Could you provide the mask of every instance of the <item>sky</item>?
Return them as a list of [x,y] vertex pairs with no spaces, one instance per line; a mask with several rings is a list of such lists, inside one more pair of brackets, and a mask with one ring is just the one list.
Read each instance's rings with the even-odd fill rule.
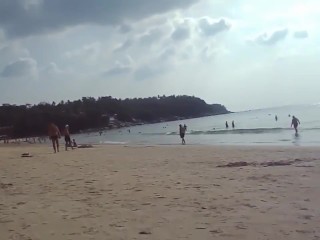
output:
[[279,1],[259,0],[86,0],[0,0],[0,103],[18,104],[73,100],[88,96],[111,96],[119,98],[146,97],[161,95],[192,95],[202,98],[208,103],[220,103],[233,111],[297,104],[320,103],[320,27],[320,4],[318,0],[283,0]]

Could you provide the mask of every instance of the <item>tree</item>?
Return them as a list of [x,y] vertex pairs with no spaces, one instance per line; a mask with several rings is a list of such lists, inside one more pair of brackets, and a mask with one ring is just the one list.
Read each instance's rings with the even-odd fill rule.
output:
[[81,130],[106,127],[109,123],[109,117],[116,114],[119,121],[126,122],[135,122],[152,123],[162,121],[169,121],[184,118],[191,118],[211,115],[229,113],[223,105],[217,104],[210,105],[201,99],[193,96],[166,96],[151,97],[147,98],[121,99],[113,98],[110,96],[96,98],[90,97],[84,97],[80,100],[70,101],[61,101],[57,106],[55,102],[51,104],[44,102],[31,106],[21,105],[23,106],[5,105],[0,107],[0,127],[13,126],[12,137],[22,137],[42,135],[46,134],[47,126],[49,122],[54,122],[61,128],[66,124],[70,124],[72,132],[77,132]]

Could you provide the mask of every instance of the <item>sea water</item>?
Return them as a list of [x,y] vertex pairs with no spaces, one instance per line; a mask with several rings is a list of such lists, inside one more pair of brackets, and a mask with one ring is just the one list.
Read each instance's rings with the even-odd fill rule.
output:
[[[181,144],[181,140],[179,136],[179,124],[187,124],[186,140],[187,144],[221,145],[287,145],[310,146],[320,145],[320,104],[312,105],[301,105],[246,111],[215,116],[169,122],[165,122],[104,131],[101,135],[97,132],[85,134],[81,134],[74,136],[79,143],[104,144],[131,144],[154,145],[167,145]],[[291,127],[291,121],[293,115],[297,117],[301,122],[298,135]],[[228,121],[229,127],[227,130],[224,123]],[[235,129],[232,128],[232,121],[235,121]],[[276,121],[275,116],[279,119]]]

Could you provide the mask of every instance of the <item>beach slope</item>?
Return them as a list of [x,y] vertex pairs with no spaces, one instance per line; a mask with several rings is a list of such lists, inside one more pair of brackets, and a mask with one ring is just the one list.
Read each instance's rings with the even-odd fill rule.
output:
[[[281,147],[218,147],[196,146],[96,146],[91,149],[80,149],[54,154],[49,146],[2,146],[0,148],[0,229],[1,239],[15,239],[50,240],[73,239],[81,240],[94,239],[152,239],[156,240],[175,239],[292,239],[320,239],[320,210],[319,206],[320,192],[320,150],[315,148]],[[33,157],[20,157],[23,152],[29,152]]]

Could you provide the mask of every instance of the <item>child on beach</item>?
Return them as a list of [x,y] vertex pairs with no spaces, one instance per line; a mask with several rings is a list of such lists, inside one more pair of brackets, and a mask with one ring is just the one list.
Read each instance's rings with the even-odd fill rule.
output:
[[75,140],[76,139],[73,139],[72,144],[73,147],[76,148],[77,148],[77,144]]

